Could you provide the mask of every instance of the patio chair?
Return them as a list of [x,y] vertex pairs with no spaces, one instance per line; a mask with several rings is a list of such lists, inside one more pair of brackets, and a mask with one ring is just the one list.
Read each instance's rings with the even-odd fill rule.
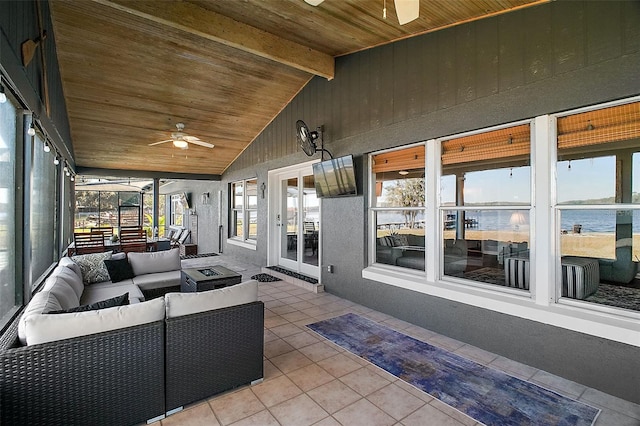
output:
[[94,253],[100,253],[105,251],[104,235],[103,232],[97,231],[98,232],[80,233],[74,232],[74,254],[78,255]]
[[120,243],[121,251],[126,253],[131,252],[145,252],[147,249],[147,237],[146,233],[142,228],[137,230],[129,230],[121,231],[120,239]]
[[102,232],[104,237],[104,239],[110,239],[112,238],[114,233],[113,231],[113,227],[94,227],[90,228],[91,233],[92,232]]

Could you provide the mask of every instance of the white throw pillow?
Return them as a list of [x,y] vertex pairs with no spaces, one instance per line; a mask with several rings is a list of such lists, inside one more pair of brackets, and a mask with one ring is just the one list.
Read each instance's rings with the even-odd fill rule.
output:
[[27,344],[31,345],[93,334],[164,320],[165,308],[163,298],[157,298],[150,301],[122,306],[82,312],[53,314],[31,315],[25,320],[25,332]]
[[165,294],[166,313],[167,318],[171,318],[218,309],[231,306],[254,302],[258,300],[258,282],[255,280],[250,280],[239,284],[214,290],[194,293],[169,293]]
[[27,345],[25,323],[26,318],[33,315],[40,315],[43,313],[62,309],[62,307],[55,296],[55,295],[47,291],[41,291],[36,293],[25,308],[18,325],[18,337],[22,345]]
[[[84,286],[81,275],[74,272],[71,268],[58,266],[52,272],[49,278],[55,277],[59,277],[67,282],[74,290],[79,299],[84,291]],[[79,269],[78,265],[74,264]]]
[[43,291],[48,291],[54,294],[63,309],[70,309],[79,306],[79,298],[72,286],[60,276],[52,276],[47,279],[43,288]]
[[89,284],[107,281],[109,281],[110,277],[103,260],[107,260],[111,259],[112,253],[111,251],[103,253],[97,253],[74,256],[71,259],[80,267],[84,285]]
[[82,279],[82,275],[81,270],[78,264],[77,264],[69,257],[63,257],[59,260],[58,265],[60,267],[66,267],[71,269],[77,274],[80,279]]
[[135,276],[146,274],[172,271],[181,269],[181,265],[179,248],[175,248],[170,250],[164,251],[141,253],[131,252],[127,255]]

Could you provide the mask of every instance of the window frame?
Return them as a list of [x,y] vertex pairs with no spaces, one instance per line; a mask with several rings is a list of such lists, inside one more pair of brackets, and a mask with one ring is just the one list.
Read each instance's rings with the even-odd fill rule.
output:
[[[227,241],[232,244],[255,250],[257,246],[259,236],[257,220],[258,205],[257,200],[258,181],[257,177],[253,177],[234,181],[229,183],[229,205],[228,214],[229,228]],[[242,206],[236,205],[236,187],[242,187]],[[255,238],[251,232],[251,215],[253,212],[256,216],[255,231]],[[250,205],[250,197],[256,197],[255,207]],[[252,195],[248,189],[252,185],[255,189],[255,195]],[[238,225],[238,217],[242,222],[241,226]],[[237,228],[241,228],[239,232]],[[241,235],[237,235],[240,231]]]

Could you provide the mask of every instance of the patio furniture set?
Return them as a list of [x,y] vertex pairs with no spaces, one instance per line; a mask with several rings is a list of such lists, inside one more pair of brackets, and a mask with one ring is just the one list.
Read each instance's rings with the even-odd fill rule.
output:
[[[136,424],[160,418],[179,410],[185,405],[233,388],[261,380],[263,376],[263,354],[264,304],[258,300],[257,282],[252,280],[233,285],[227,280],[225,287],[209,291],[186,293],[178,293],[184,272],[180,269],[179,248],[160,252],[128,253],[128,258],[119,259],[110,252],[63,258],[19,316],[0,337],[0,424]],[[240,275],[230,271],[226,278],[233,278],[233,283],[240,282]],[[105,279],[104,266],[110,265]]]

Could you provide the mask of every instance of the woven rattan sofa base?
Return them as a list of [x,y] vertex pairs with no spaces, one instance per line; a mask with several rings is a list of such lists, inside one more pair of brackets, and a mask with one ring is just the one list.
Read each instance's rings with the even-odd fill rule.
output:
[[166,407],[167,411],[195,402],[263,378],[264,318],[264,303],[259,301],[166,320]]
[[18,347],[17,340],[16,323],[2,335],[0,351],[0,424],[7,425],[129,425],[142,423],[165,413],[164,402],[165,393],[164,372],[164,320],[153,323],[37,345]]

